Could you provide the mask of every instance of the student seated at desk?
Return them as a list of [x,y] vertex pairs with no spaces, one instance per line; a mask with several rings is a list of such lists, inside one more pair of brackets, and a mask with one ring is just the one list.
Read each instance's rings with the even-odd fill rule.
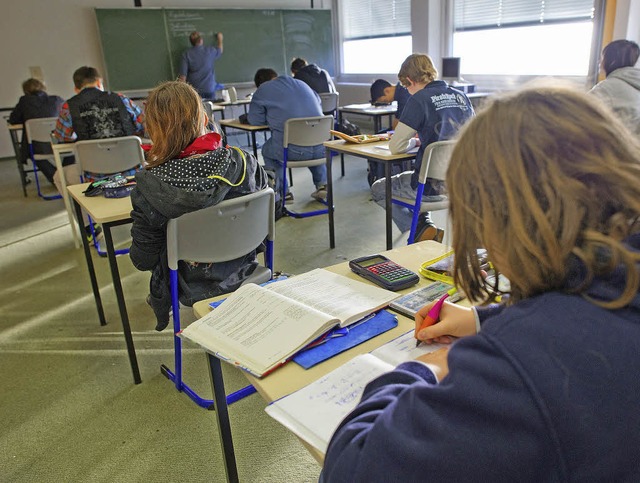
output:
[[[207,131],[208,120],[198,93],[188,84],[176,81],[163,83],[150,92],[145,109],[148,134],[153,142],[148,154],[144,169],[136,174],[137,184],[131,194],[133,224],[130,257],[136,269],[151,271],[149,303],[153,309],[157,320],[156,330],[161,331],[168,325],[171,305],[169,272],[166,249],[166,227],[169,220],[190,212],[216,205],[225,199],[237,197],[264,189],[267,185],[266,174],[253,155],[235,147],[222,147],[219,133]],[[256,250],[240,258],[223,263],[203,264],[179,261],[180,303],[189,306],[197,301],[233,291],[257,268]]]
[[600,98],[614,110],[628,127],[640,138],[640,68],[635,67],[640,55],[640,46],[635,42],[621,39],[611,42],[603,49],[600,67],[607,77],[592,88],[591,92]]
[[335,86],[328,72],[315,64],[309,64],[304,58],[296,58],[291,62],[290,69],[294,78],[303,81],[317,93],[332,93],[336,92]]
[[[263,68],[258,70],[255,75],[254,80],[257,89],[252,97],[247,118],[248,123],[254,125],[268,125],[272,135],[264,144],[262,150],[263,159],[266,167],[274,171],[276,182],[276,190],[280,190],[283,182],[284,140],[284,125],[287,120],[293,118],[322,116],[321,103],[318,94],[302,81],[286,76],[280,76],[272,69]],[[325,157],[324,145],[306,147],[291,145],[288,152],[288,161],[295,161],[316,159]],[[327,182],[326,165],[309,167],[316,190],[310,196],[315,199],[325,201],[327,196],[326,186]],[[293,193],[285,186],[285,202],[293,202]]]
[[[92,67],[84,66],[77,69],[73,75],[74,89],[77,94],[63,104],[59,113],[54,132],[54,136],[59,142],[66,143],[83,140],[112,138],[133,135],[144,137],[144,116],[139,107],[124,95],[104,90],[101,76],[97,70]],[[65,175],[66,185],[79,184],[81,174],[85,175],[85,181],[92,181],[97,178],[104,177],[102,173],[81,173],[77,163],[65,167]],[[58,173],[54,177],[58,191],[62,192]],[[132,176],[133,172],[123,174]]]
[[[401,173],[392,177],[391,184],[394,195],[415,200],[420,169],[425,148],[428,144],[438,141],[451,139],[462,125],[475,114],[470,101],[464,93],[448,86],[446,82],[437,79],[438,73],[430,57],[424,54],[411,54],[403,63],[398,74],[399,80],[407,89],[411,96],[408,100],[389,143],[390,151],[395,154],[403,153],[418,145],[414,170]],[[421,213],[414,241],[434,240],[442,241],[444,232],[432,223],[429,212]],[[392,208],[392,218],[401,232],[407,232],[411,227],[412,213],[407,208],[394,204]],[[383,178],[371,185],[372,197],[381,207],[385,208],[385,179]],[[425,186],[424,196],[440,196],[444,190],[444,186],[434,186],[429,183]]]
[[371,101],[370,99],[371,104],[389,104],[395,101],[397,104],[397,108],[391,128],[395,129],[398,123],[407,101],[411,95],[407,89],[398,82],[395,86],[383,79],[378,79],[370,86]]
[[[31,78],[22,83],[22,87],[24,95],[20,97],[19,101],[11,113],[8,120],[9,124],[23,124],[27,121],[33,119],[53,117],[57,116],[58,112],[64,101],[61,97],[47,94],[45,84],[38,79]],[[46,177],[49,182],[53,183],[53,177],[56,170],[55,166],[49,161],[45,159],[34,160],[38,169]],[[29,148],[25,129],[21,141],[20,162],[26,163],[29,156]],[[36,141],[31,144],[33,144],[34,154],[51,154],[52,152],[50,143],[44,143]]]
[[[419,340],[446,342],[459,337],[449,348],[423,355],[419,361],[406,362],[368,384],[356,409],[341,424],[328,447],[321,479],[324,483],[394,481],[507,481],[530,482],[571,481],[640,481],[640,291],[640,143],[598,100],[572,86],[537,84],[494,100],[464,128],[452,155],[447,180],[453,226],[456,283],[472,301],[490,301],[493,295],[478,264],[477,247],[485,247],[496,270],[510,280],[511,295],[506,305],[467,308],[445,303],[437,323],[416,333]],[[430,305],[415,317],[418,328]]]

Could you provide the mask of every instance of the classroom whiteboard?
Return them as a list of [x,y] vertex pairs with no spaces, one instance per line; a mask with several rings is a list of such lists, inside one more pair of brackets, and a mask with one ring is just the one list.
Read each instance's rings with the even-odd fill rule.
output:
[[293,10],[141,8],[109,9],[95,8],[106,69],[106,76],[110,90],[142,90],[151,88],[161,81],[176,79],[182,52],[190,47],[189,34],[196,29],[202,33],[206,45],[213,45],[215,32],[224,33],[224,54],[215,62],[216,80],[221,83],[235,83],[252,81],[256,70],[263,67],[273,68],[280,74],[290,74],[289,65],[293,57],[302,57],[328,70],[334,76],[334,56],[331,10]]

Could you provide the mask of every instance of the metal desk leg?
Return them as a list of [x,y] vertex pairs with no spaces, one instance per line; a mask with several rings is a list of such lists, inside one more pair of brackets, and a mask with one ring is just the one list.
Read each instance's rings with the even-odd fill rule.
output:
[[327,201],[328,209],[329,227],[330,247],[331,249],[335,248],[334,212],[333,191],[332,168],[332,161],[331,150],[328,148],[326,148],[326,160],[327,182]]
[[387,250],[391,250],[393,248],[392,235],[392,204],[391,181],[391,162],[385,162],[385,175],[386,179],[385,184],[385,194],[386,198],[385,202],[386,220],[386,244]]
[[138,384],[142,382],[137,361],[135,350],[125,302],[115,252],[111,231],[111,224],[105,223],[102,225],[105,238],[107,252],[113,283],[121,318],[128,354],[133,375],[134,383]]
[[[345,170],[344,153],[340,153],[341,165],[341,176],[344,177],[345,175]],[[339,108],[338,111],[338,125],[340,126],[342,123],[343,115],[342,117],[342,113]]]
[[258,159],[257,145],[256,136],[256,131],[251,131],[251,141],[252,143],[254,156]]
[[[82,236],[82,241],[88,270],[92,288],[100,322],[102,326],[106,325],[106,320],[100,294],[96,276],[95,269],[91,255],[89,244],[86,236]],[[78,225],[82,231],[84,222],[81,209],[78,203],[74,199],[73,201]]]
[[211,354],[207,353],[210,369],[210,376],[219,434],[224,462],[227,481],[235,483],[239,481],[233,444],[231,429],[228,412],[228,409],[220,360]]
[[376,134],[380,132],[381,130],[381,116],[377,115],[375,116],[374,117],[374,134]]
[[[18,137],[18,129],[9,129],[9,132],[13,147],[21,182],[24,197],[27,197],[26,185],[27,187],[26,174],[23,164],[20,159],[21,143]],[[34,173],[35,177],[38,175]]]

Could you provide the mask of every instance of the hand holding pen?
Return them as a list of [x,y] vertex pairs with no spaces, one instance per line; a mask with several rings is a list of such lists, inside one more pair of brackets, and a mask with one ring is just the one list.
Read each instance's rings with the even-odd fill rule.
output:
[[[471,308],[445,302],[446,296],[439,300],[422,308],[416,313],[415,320],[416,325],[415,336],[419,343],[422,342],[430,343],[435,342],[449,344],[456,338],[476,334],[475,316]],[[427,315],[439,304],[439,308],[437,312],[431,313],[430,319]]]
[[[423,330],[439,321],[440,316],[440,312],[445,301],[449,297],[449,293],[446,293],[437,301],[433,304],[427,313],[422,320],[417,330],[417,334],[420,334]],[[422,342],[421,340],[417,338],[416,347]],[[416,314],[416,321],[417,323],[418,314]]]

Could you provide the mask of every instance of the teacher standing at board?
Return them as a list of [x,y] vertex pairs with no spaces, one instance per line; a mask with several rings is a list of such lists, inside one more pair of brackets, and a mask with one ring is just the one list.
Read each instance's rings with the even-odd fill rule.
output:
[[180,81],[185,81],[192,85],[203,99],[211,99],[215,98],[215,91],[219,89],[218,85],[215,79],[214,63],[223,54],[223,34],[219,32],[215,34],[217,46],[204,46],[204,40],[199,32],[193,31],[189,37],[192,47],[183,53],[178,77]]

